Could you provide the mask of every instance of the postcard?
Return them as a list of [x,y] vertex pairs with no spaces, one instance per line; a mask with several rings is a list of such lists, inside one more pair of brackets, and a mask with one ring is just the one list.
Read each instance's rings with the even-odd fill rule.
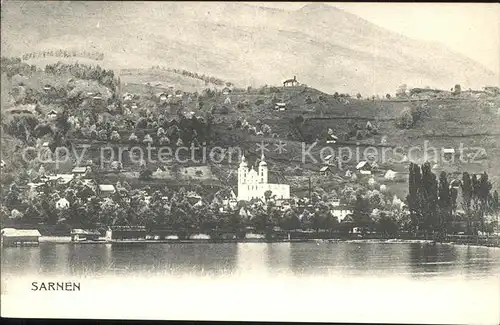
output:
[[329,322],[448,324],[498,324],[500,320],[500,125],[500,6],[495,3],[423,3],[99,1],[6,1],[2,2],[1,33],[1,155],[0,178],[1,280],[1,316],[15,318]]

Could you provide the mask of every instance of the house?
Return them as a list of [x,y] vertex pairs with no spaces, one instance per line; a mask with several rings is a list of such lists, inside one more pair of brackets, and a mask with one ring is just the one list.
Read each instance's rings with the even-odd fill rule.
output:
[[98,188],[99,190],[100,195],[105,197],[110,196],[116,192],[116,190],[114,186],[109,184],[100,184]]
[[340,206],[340,199],[336,198],[334,198],[330,200],[329,203],[331,206],[335,207]]
[[231,103],[231,99],[228,97],[227,97],[224,102],[225,105],[230,105]]
[[85,241],[89,240],[91,241],[95,241],[99,240],[100,236],[101,236],[99,232],[95,230],[74,229],[71,229],[70,236],[71,234],[71,240],[74,242]]
[[146,228],[143,226],[112,226],[110,230],[109,229],[106,235],[109,239],[125,240],[130,239],[140,239],[144,240],[146,237]]
[[186,197],[191,204],[194,204],[202,200],[202,197],[200,195],[193,191],[191,191],[187,193]]
[[370,175],[372,171],[372,167],[370,163],[367,161],[362,161],[357,164],[356,169],[357,170],[362,174],[365,175]]
[[455,149],[451,148],[446,148],[442,150],[443,157],[442,157],[443,159],[448,161],[452,159],[455,154]]
[[161,103],[162,102],[166,102],[168,98],[168,94],[164,93],[160,93],[158,96],[158,97]]
[[332,216],[337,217],[338,221],[340,222],[344,220],[347,216],[353,213],[353,210],[349,207],[341,205],[337,206],[334,206],[330,208],[330,212]]
[[57,201],[56,202],[56,209],[61,210],[69,208],[70,203],[69,202],[67,199],[63,198],[62,198]]
[[123,98],[123,101],[129,101],[133,100],[133,95],[129,93],[125,93],[122,98]]
[[55,88],[49,84],[46,84],[43,88],[44,91],[49,92],[47,91],[51,91]]
[[1,238],[3,245],[7,246],[30,245],[39,245],[39,239],[41,235],[39,231],[35,229],[23,229],[5,228],[1,230]]
[[46,182],[53,182],[54,184],[58,184],[63,185],[68,184],[74,177],[74,175],[72,174],[58,174],[54,175],[42,176],[41,179],[42,180]]
[[3,161],[5,160],[1,160],[0,164],[0,168],[4,168],[6,165],[7,164]]
[[328,176],[332,174],[332,171],[330,166],[322,166],[320,170],[320,174],[323,176]]
[[336,161],[337,160],[333,154],[332,155],[328,155],[324,158],[323,162],[326,164],[330,165],[334,165]]
[[328,144],[332,143],[336,143],[338,139],[338,138],[334,133],[333,129],[329,128],[328,131],[328,135],[326,141]]
[[51,111],[47,113],[47,117],[52,120],[56,119],[57,117],[57,111],[53,110],[51,110]]
[[347,170],[345,174],[345,177],[352,177],[352,171],[351,170]]
[[384,176],[385,179],[388,180],[394,180],[396,176],[397,173],[395,171],[391,170],[387,170]]
[[286,103],[280,102],[279,102],[275,104],[275,110],[280,111],[284,111],[288,108],[287,107]]
[[82,177],[87,176],[87,175],[91,170],[91,168],[87,166],[85,167],[76,167],[71,170],[73,171],[71,171],[74,176],[78,176]]
[[227,95],[231,93],[231,89],[227,87],[226,87],[222,89],[222,93],[223,95]]
[[43,186],[47,184],[42,182],[38,183],[34,183],[30,182],[31,183],[27,183],[27,185],[30,191],[34,192],[38,192],[44,188]]
[[225,207],[229,208],[231,210],[235,210],[237,207],[237,200],[235,198],[231,198],[229,199],[223,199],[222,201],[222,205]]

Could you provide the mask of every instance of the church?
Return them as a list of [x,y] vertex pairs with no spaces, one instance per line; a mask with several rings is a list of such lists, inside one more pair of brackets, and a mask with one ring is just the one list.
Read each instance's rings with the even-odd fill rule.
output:
[[258,166],[258,170],[255,170],[253,166],[249,169],[246,160],[243,154],[238,170],[238,195],[237,199],[240,200],[250,201],[252,199],[260,199],[265,200],[265,195],[263,194],[267,191],[271,191],[271,196],[276,196],[277,199],[290,199],[290,186],[285,184],[276,184],[268,183],[268,170],[264,155],[262,155],[261,160]]

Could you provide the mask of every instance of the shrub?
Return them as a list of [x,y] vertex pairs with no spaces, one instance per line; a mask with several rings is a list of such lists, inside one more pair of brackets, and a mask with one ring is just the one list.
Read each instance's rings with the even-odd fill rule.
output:
[[262,126],[262,132],[265,134],[270,134],[271,132],[271,127],[269,125],[265,124],[263,125]]
[[226,115],[229,113],[229,108],[227,106],[223,105],[221,108],[220,113]]
[[264,100],[260,99],[259,99],[255,101],[255,105],[258,106],[262,105],[263,103],[264,105]]
[[138,119],[136,123],[136,128],[147,128],[147,119],[143,117],[142,117]]
[[414,121],[412,112],[410,108],[409,107],[405,107],[401,112],[399,117],[398,117],[396,121],[396,125],[400,128],[408,129],[412,127],[414,125]]
[[340,134],[339,138],[344,141],[348,141],[350,139],[349,134],[348,134],[345,132],[344,132]]
[[111,138],[111,140],[116,142],[120,141],[120,136],[118,132],[117,131],[113,131],[110,138]]

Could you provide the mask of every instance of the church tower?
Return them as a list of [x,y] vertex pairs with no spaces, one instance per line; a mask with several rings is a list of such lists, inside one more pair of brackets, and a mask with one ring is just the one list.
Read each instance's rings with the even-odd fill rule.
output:
[[259,178],[259,183],[263,183],[264,184],[268,183],[268,172],[267,163],[265,162],[265,158],[263,153],[262,152],[261,160],[259,164],[258,170]]
[[244,155],[242,155],[241,161],[238,170],[238,198],[239,200],[246,199],[247,188],[246,184],[246,180],[248,172],[248,165],[246,161],[246,159]]

